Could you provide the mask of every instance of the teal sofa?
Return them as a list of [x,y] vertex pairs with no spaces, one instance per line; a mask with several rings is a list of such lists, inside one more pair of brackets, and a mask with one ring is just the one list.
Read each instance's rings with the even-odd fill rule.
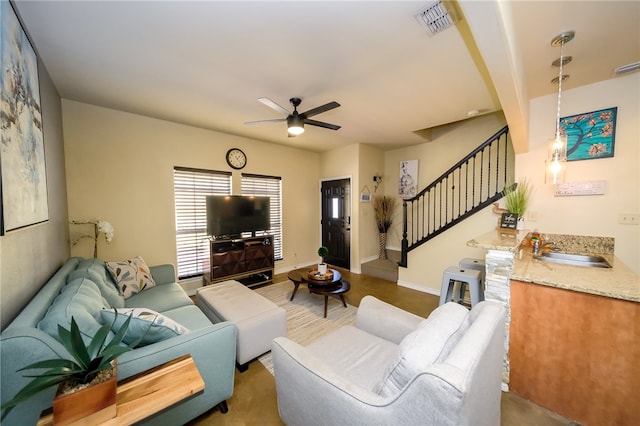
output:
[[[58,323],[69,329],[72,316],[76,319],[85,338],[101,325],[101,310],[126,307],[141,307],[157,311],[187,328],[188,332],[129,351],[118,358],[118,380],[126,378],[186,354],[191,354],[205,383],[203,392],[145,421],[146,424],[180,425],[217,406],[223,412],[227,411],[226,401],[233,393],[237,328],[230,322],[212,323],[192,301],[176,281],[174,265],[160,265],[149,268],[157,285],[126,299],[119,294],[115,282],[100,259],[85,259],[76,257],[68,260],[45,284],[32,300],[0,334],[0,396],[2,403],[13,397],[28,381],[18,369],[37,361],[54,357],[72,358],[52,334]],[[41,412],[52,405],[55,389],[50,389],[16,407],[2,423],[3,426],[36,424]]]

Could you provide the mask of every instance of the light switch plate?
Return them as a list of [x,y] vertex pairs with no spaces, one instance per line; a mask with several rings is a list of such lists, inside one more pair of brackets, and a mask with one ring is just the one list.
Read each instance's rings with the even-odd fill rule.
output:
[[640,221],[640,214],[626,213],[620,213],[619,216],[619,224],[630,225],[638,225]]

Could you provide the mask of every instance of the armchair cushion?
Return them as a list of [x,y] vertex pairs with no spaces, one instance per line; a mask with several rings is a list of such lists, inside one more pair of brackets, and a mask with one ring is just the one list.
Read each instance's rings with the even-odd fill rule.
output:
[[396,395],[414,378],[419,374],[424,372],[433,364],[446,357],[468,327],[470,323],[469,312],[465,307],[456,303],[450,302],[433,311],[429,317],[421,322],[415,330],[407,335],[400,343],[395,359],[389,363],[383,378],[377,391],[381,396],[389,396]]
[[318,339],[306,347],[310,354],[314,354],[331,366],[332,370],[349,382],[369,391],[373,391],[379,386],[383,379],[390,361],[394,359],[398,351],[398,346],[386,340],[372,335],[353,326],[344,326],[336,331]]

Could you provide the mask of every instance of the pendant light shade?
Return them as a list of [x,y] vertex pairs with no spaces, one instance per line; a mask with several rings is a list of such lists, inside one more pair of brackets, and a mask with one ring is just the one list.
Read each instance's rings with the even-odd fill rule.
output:
[[560,34],[551,41],[551,46],[561,46],[561,54],[559,59],[553,61],[552,66],[560,67],[558,76],[551,81],[558,84],[558,91],[556,117],[555,136],[549,141],[548,154],[545,163],[545,183],[556,185],[564,182],[567,157],[567,135],[561,134],[560,123],[560,115],[562,91],[562,82],[570,76],[563,74],[563,67],[572,60],[572,56],[564,56],[564,44],[572,40],[575,35],[575,31],[568,31]]

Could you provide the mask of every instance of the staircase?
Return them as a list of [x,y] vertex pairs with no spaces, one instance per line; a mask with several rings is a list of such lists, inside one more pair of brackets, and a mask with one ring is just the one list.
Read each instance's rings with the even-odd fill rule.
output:
[[502,192],[508,181],[513,180],[514,154],[507,127],[505,126],[453,166],[412,198],[403,201],[403,230],[399,266],[407,267],[408,253],[480,210],[502,198]]
[[401,255],[401,251],[386,249],[388,259],[377,259],[361,264],[361,274],[364,275],[371,276],[384,279],[396,283],[398,280],[398,265]]

